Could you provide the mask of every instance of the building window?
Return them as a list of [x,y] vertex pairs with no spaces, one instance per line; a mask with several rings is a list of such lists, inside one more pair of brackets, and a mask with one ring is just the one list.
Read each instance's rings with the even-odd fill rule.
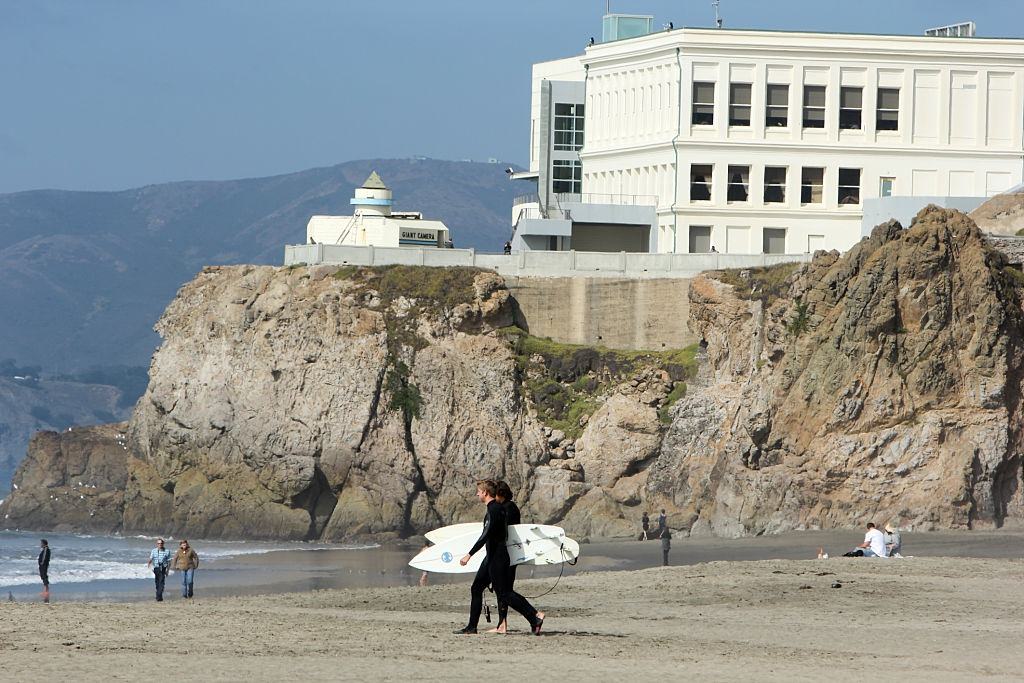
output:
[[582,176],[581,162],[574,160],[552,160],[552,191],[556,194],[581,194]]
[[711,253],[711,238],[712,226],[690,226],[689,231],[689,253]]
[[881,177],[879,184],[879,197],[888,197],[892,196],[893,189],[895,181],[895,177]]
[[899,113],[900,91],[898,88],[878,88],[878,95],[876,117],[876,129],[880,131],[884,130],[889,131],[897,131],[899,124]]
[[805,85],[803,93],[803,128],[825,128],[825,114],[826,92],[825,86],[811,86]]
[[837,198],[840,205],[853,205],[860,204],[860,183],[861,169],[847,169],[839,168],[839,175],[838,194]]
[[763,199],[764,203],[785,203],[786,173],[787,169],[784,167],[766,167],[764,173],[764,190]]
[[786,228],[763,228],[763,244],[762,253],[767,254],[786,254]]
[[749,198],[749,166],[736,166],[730,165],[728,168],[728,176],[727,199],[730,202],[746,202]]
[[574,104],[556,103],[555,108],[554,141],[554,151],[579,151],[583,146],[584,141],[583,137],[585,104]]
[[750,126],[751,120],[751,84],[730,84],[730,99],[729,122],[729,126]]
[[858,130],[862,128],[862,97],[863,89],[859,87],[842,87],[840,93],[840,102],[839,125],[840,129],[854,130]]
[[693,82],[693,99],[692,122],[695,125],[714,125],[714,106],[715,86],[715,82]]
[[821,204],[823,200],[824,168],[803,168],[801,182],[801,204]]
[[713,165],[691,165],[690,176],[690,201],[706,201],[711,199]]
[[766,127],[786,127],[788,124],[788,110],[789,86],[785,84],[768,84],[766,95]]

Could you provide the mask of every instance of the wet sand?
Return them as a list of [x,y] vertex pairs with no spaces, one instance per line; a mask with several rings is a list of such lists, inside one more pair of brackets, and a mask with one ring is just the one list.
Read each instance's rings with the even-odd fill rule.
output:
[[[169,676],[187,676],[203,680],[321,680],[397,678],[435,680],[494,675],[497,679],[550,676],[604,680],[704,677],[714,680],[816,680],[855,676],[881,680],[1013,680],[1024,670],[1024,599],[1020,533],[907,535],[913,560],[864,559],[725,561],[626,571],[588,571],[565,577],[554,591],[534,602],[549,613],[542,637],[528,635],[522,618],[512,615],[513,635],[454,636],[450,631],[464,624],[467,600],[466,583],[320,590],[259,596],[200,597],[191,604],[175,599],[162,603],[0,603],[0,670],[5,681],[61,678],[123,680],[150,676],[157,666]],[[676,560],[706,552],[800,552],[806,557],[806,546],[790,536],[736,541],[676,539],[672,552]],[[661,557],[657,542],[612,544],[634,558]],[[551,579],[520,580],[519,591],[531,597],[552,587]],[[985,559],[936,557],[930,551],[953,548],[973,550]],[[859,534],[842,531],[835,541],[858,540]]]

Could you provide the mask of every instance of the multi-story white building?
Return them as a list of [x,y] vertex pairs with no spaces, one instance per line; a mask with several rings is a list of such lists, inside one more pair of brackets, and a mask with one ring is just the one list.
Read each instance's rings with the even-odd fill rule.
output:
[[1024,162],[1024,40],[952,37],[871,35],[684,28],[591,45],[579,56],[533,65],[530,170],[513,176],[537,180],[538,195],[521,197],[513,209],[516,248],[676,252],[801,253],[822,248],[847,249],[861,237],[862,202],[877,197],[991,196],[1023,181]]

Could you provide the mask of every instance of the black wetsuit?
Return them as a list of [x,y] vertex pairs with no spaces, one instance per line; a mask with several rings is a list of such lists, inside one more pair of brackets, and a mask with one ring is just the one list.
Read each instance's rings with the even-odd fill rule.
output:
[[45,588],[48,588],[49,584],[48,577],[48,567],[50,562],[51,552],[48,546],[41,547],[41,549],[37,559],[38,562],[39,574]]
[[[486,545],[487,555],[486,562],[491,585],[498,598],[499,604],[504,604],[520,613],[532,626],[536,623],[537,611],[526,599],[512,591],[510,576],[510,559],[505,545],[507,536],[507,521],[505,509],[502,504],[492,500],[488,505],[481,536],[471,548],[469,554],[474,554]],[[471,622],[469,627],[473,627],[474,605],[471,605]],[[475,608],[475,615],[478,622],[480,608]]]
[[[504,508],[506,518],[507,526],[513,526],[521,523],[521,515],[520,510],[514,501],[509,500],[502,504]],[[503,602],[498,600],[498,622],[499,624],[507,620],[507,616],[508,606]],[[514,591],[514,585],[516,578],[516,572],[518,565],[512,565],[509,570],[509,589]]]

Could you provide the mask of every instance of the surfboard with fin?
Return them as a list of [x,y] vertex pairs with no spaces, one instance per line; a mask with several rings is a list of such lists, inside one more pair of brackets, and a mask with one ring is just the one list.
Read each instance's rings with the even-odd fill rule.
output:
[[[573,561],[579,556],[580,548],[576,541],[566,536],[563,528],[549,525],[520,524],[509,527],[506,544],[511,564],[553,565]],[[486,550],[482,549],[474,555],[466,566],[459,565],[459,561],[470,549],[482,531],[482,523],[469,523],[446,527],[427,533],[427,539],[433,541],[437,539],[436,544],[424,549],[409,562],[410,566],[425,571],[439,573],[475,573],[486,555]]]

